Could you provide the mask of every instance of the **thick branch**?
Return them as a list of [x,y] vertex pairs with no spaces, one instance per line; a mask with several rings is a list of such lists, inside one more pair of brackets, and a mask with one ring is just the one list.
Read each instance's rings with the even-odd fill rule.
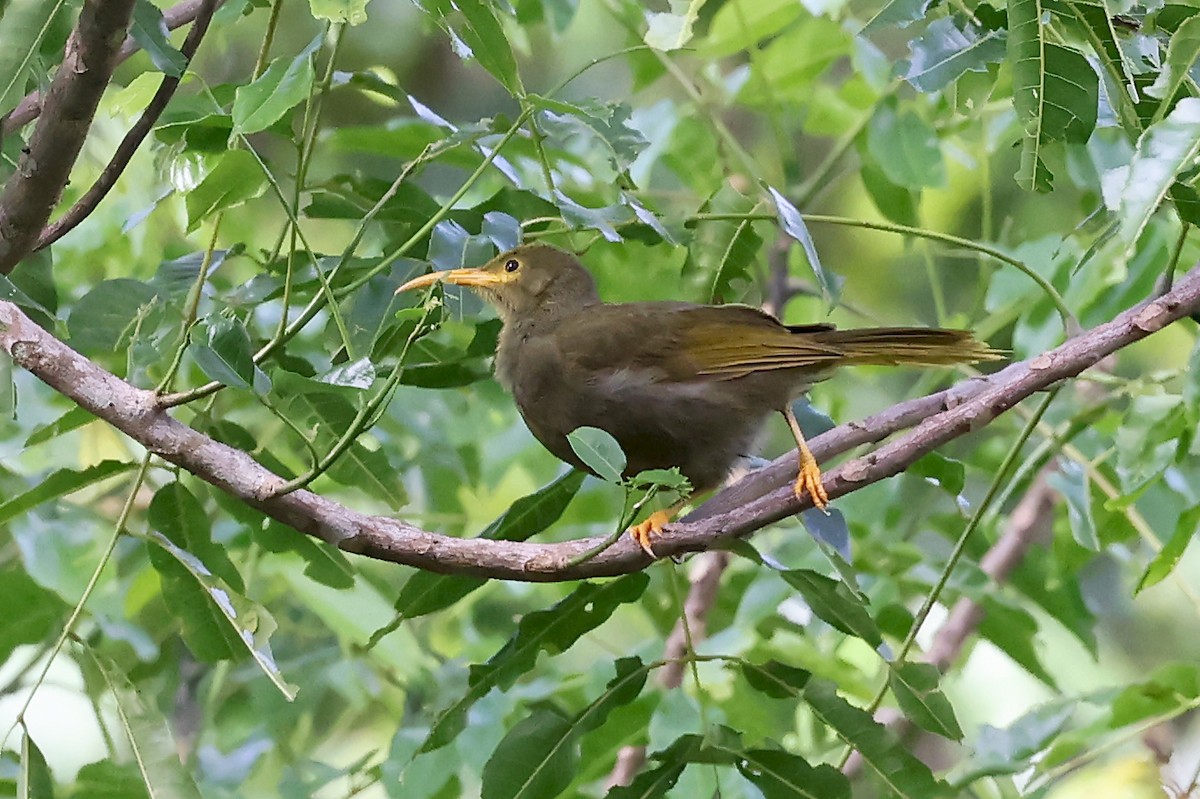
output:
[[[35,91],[24,97],[11,112],[0,121],[0,130],[5,135],[17,130],[35,119],[42,111],[42,92]],[[168,30],[174,30],[195,20],[206,0],[184,0],[163,12],[163,21]],[[141,49],[131,36],[126,38],[117,54],[116,63],[120,64]],[[219,0],[218,5],[225,1]]]
[[75,29],[67,41],[64,58],[52,82],[34,133],[0,196],[0,274],[7,274],[27,255],[61,195],[87,134],[100,99],[116,65],[116,56],[130,21],[135,0],[86,0]]
[[[90,188],[62,217],[43,229],[32,249],[39,250],[53,243],[75,227],[93,211],[112,188],[172,98],[181,81],[180,77],[164,75],[159,87],[139,118],[126,133],[107,165]],[[190,63],[207,29],[219,0],[202,0],[198,14],[180,50],[186,65]]]
[[[598,537],[554,544],[452,538],[427,532],[401,521],[359,513],[308,491],[271,496],[285,481],[255,462],[248,454],[217,442],[179,422],[157,407],[153,393],[135,388],[95,365],[31,322],[14,304],[0,301],[0,344],[17,363],[58,391],[122,431],[158,455],[300,531],[356,553],[429,570],[526,581],[561,581],[626,573],[645,567],[649,559],[627,538],[591,560],[569,567],[569,561],[601,543]],[[850,461],[826,473],[824,484],[832,499],[898,473],[936,447],[983,426],[1026,397],[1083,371],[1110,353],[1144,338],[1200,306],[1200,270],[1198,266],[1182,278],[1170,292],[1125,312],[1046,353],[1008,367],[986,379],[970,381],[938,396],[937,403],[948,409],[928,416],[915,429],[865,456]],[[741,483],[702,506],[691,521],[670,526],[656,548],[664,556],[709,549],[726,538],[746,535],[811,505],[796,499],[788,484],[727,510],[730,494],[740,494]],[[904,406],[928,404],[925,400],[899,406],[857,425],[843,426],[814,440],[813,448],[818,457],[829,458],[834,440],[873,440],[886,420],[905,415]],[[794,456],[789,455],[743,483],[770,482],[780,469],[795,469]]]

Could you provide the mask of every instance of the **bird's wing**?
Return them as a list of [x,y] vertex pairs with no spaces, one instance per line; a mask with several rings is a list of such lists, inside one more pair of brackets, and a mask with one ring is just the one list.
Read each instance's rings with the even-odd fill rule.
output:
[[731,380],[754,372],[800,367],[819,367],[836,361],[842,354],[838,348],[822,345],[806,334],[832,330],[832,325],[786,326],[754,307],[737,305],[705,306],[682,303],[631,303],[591,308],[560,330],[560,341],[574,361],[589,369],[656,371],[664,381]]

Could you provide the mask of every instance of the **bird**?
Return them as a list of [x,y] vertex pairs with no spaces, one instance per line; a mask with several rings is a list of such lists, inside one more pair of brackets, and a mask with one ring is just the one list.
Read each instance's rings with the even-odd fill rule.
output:
[[[496,309],[501,322],[494,364],[496,378],[511,393],[522,418],[534,437],[559,460],[588,471],[569,443],[568,434],[581,427],[598,427],[613,436],[626,455],[625,478],[645,470],[677,467],[696,493],[718,488],[738,461],[750,453],[766,421],[777,412],[784,417],[798,448],[798,472],[793,488],[798,499],[808,492],[815,506],[825,511],[829,501],[818,467],[792,410],[792,401],[843,365],[948,365],[996,359],[1003,355],[964,330],[911,327],[884,327],[840,330],[831,324],[786,325],[760,309],[742,304],[706,305],[679,301],[603,302],[593,277],[576,255],[548,244],[532,242],[504,252],[482,266],[431,272],[403,283],[395,294],[446,283],[470,288]],[[653,543],[687,499],[653,513],[627,532],[654,559]]]

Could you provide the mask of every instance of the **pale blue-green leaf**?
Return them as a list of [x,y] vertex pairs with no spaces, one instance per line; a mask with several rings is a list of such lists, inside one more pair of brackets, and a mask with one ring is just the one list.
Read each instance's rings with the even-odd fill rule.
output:
[[1179,88],[1188,77],[1188,73],[1200,55],[1200,16],[1193,16],[1183,22],[1170,37],[1167,52],[1160,71],[1153,84],[1144,90],[1147,95],[1169,102],[1175,95]]
[[931,23],[922,36],[911,43],[911,57],[904,77],[918,90],[927,93],[938,92],[967,71],[984,71],[987,65],[1001,61],[1005,54],[1004,32],[997,30],[982,31],[976,26],[969,23],[961,27],[954,17],[946,16]]
[[828,274],[822,265],[813,239],[798,209],[781,193],[773,187],[766,186],[776,208],[777,220],[785,233],[801,244],[810,267],[821,289],[822,295],[831,305],[836,302],[839,292],[839,287],[836,280]]
[[333,385],[365,390],[371,387],[376,377],[375,365],[368,358],[361,359],[336,365],[325,372],[315,377],[317,381]]
[[625,455],[616,439],[607,431],[593,427],[580,427],[567,435],[568,442],[575,453],[589,470],[606,482],[619,483],[627,462]]
[[1178,102],[1169,115],[1144,131],[1138,141],[1125,178],[1118,214],[1120,221],[1118,236],[1127,253],[1132,250],[1152,216],[1182,171],[1192,166],[1200,150],[1200,98],[1184,98]]
[[139,0],[134,7],[129,34],[142,50],[147,53],[155,67],[165,75],[178,78],[182,76],[189,60],[170,43],[167,28],[161,11],[147,0]]
[[1058,471],[1049,477],[1048,484],[1062,495],[1067,502],[1069,522],[1073,537],[1078,544],[1094,552],[1099,551],[1100,545],[1092,511],[1090,480],[1082,466],[1071,460],[1063,460]]
[[889,28],[905,28],[913,22],[924,18],[929,7],[934,4],[934,0],[889,0],[863,27],[859,32],[860,37],[877,33]]
[[246,135],[264,130],[272,125],[309,95],[314,81],[313,53],[320,47],[324,34],[319,34],[298,54],[290,60],[282,58],[275,59],[258,79],[247,85],[237,88],[232,109],[233,135]]

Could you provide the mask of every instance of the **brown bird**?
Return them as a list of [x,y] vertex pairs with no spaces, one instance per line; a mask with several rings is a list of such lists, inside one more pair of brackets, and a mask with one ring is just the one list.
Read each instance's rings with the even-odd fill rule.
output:
[[[591,275],[574,255],[544,244],[530,244],[502,254],[481,267],[431,273],[405,283],[396,293],[444,282],[470,287],[496,308],[502,321],[495,363],[497,378],[511,392],[530,431],[550,452],[569,464],[586,469],[568,442],[567,434],[585,425],[605,430],[617,440],[627,457],[626,477],[648,469],[678,467],[697,492],[713,489],[722,482],[735,462],[749,452],[765,420],[774,412],[783,414],[798,445],[799,471],[794,487],[797,497],[808,491],[817,507],[824,509],[828,501],[819,469],[791,409],[791,401],[840,366],[854,364],[944,365],[994,359],[1001,355],[965,331],[927,328],[879,328],[839,330],[828,324],[786,326],[761,310],[741,305],[706,306],[681,302],[603,303]],[[651,540],[683,505],[657,511],[628,531],[652,558]]]

